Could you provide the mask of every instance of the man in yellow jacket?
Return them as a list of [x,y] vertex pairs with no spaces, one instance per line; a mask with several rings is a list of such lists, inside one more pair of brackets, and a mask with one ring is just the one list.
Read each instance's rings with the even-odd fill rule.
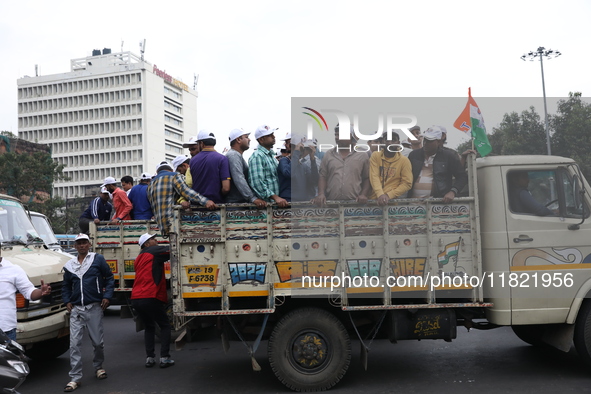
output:
[[401,149],[399,136],[396,132],[392,132],[392,141],[386,141],[386,136],[382,137],[383,141],[382,145],[383,149],[373,153],[370,158],[369,169],[370,182],[374,193],[370,199],[377,199],[378,205],[387,205],[390,199],[399,198],[405,195],[407,191],[411,189],[413,182],[412,167],[409,159],[397,151]]

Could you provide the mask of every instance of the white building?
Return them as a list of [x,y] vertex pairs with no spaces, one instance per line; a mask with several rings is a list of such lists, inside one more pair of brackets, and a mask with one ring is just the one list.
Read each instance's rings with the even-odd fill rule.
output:
[[93,51],[93,56],[71,60],[71,72],[59,74],[33,77],[26,76],[18,80],[18,129],[19,137],[26,140],[50,145],[53,159],[65,165],[64,174],[70,180],[55,182],[54,195],[66,199],[96,194],[105,177],[112,176],[119,180],[122,176],[130,175],[136,179],[144,172],[154,173],[158,162],[172,159],[183,152],[182,143],[197,133],[197,93],[185,84],[173,78],[167,73],[130,52],[110,53],[110,49],[104,49],[102,55],[99,50]]

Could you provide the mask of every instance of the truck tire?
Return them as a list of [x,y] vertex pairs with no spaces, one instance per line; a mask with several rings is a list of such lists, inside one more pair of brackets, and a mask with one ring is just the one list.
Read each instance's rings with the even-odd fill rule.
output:
[[351,352],[349,335],[341,322],[332,314],[324,310],[316,308],[301,308],[291,312],[281,319],[274,328],[268,343],[268,355],[271,367],[278,379],[287,387],[298,392],[321,391],[327,390],[337,384],[345,374],[350,364]]
[[26,351],[26,355],[32,359],[36,361],[42,361],[51,360],[58,357],[64,353],[69,350],[70,344],[70,336],[68,335],[58,338],[52,339],[35,344],[32,348]]
[[591,366],[591,300],[586,299],[582,305],[577,316],[574,334],[574,342],[577,352],[587,365]]
[[548,346],[541,339],[544,329],[544,325],[516,325],[511,327],[512,329],[519,339],[533,346],[537,347]]

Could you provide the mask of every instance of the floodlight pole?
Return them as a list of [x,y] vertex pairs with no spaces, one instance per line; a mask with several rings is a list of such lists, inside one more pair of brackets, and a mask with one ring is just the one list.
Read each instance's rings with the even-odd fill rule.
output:
[[545,84],[543,64],[543,58],[546,57],[549,59],[560,56],[561,54],[559,51],[547,50],[543,47],[539,47],[536,51],[532,51],[520,57],[523,61],[528,60],[533,61],[534,59],[539,57],[540,61],[541,69],[543,92],[544,105],[545,121],[545,125],[547,148],[547,154],[551,156],[551,148],[550,137],[549,124],[547,110],[547,104],[545,88]]
[[[545,84],[543,64],[543,57],[544,56],[540,55],[540,60],[542,80],[543,90],[544,107],[545,119],[545,125],[547,144],[547,155],[551,155],[551,147],[549,129],[549,124],[547,110],[547,104],[545,88]],[[545,48],[542,47],[538,48],[538,52],[539,51],[544,49]]]

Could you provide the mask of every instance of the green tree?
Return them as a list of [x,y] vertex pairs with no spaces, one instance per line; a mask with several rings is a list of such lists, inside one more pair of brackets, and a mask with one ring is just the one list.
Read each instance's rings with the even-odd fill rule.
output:
[[23,153],[8,152],[0,156],[0,188],[5,193],[20,198],[31,210],[40,212],[46,215],[55,227],[54,231],[64,230],[63,220],[61,216],[66,203],[61,197],[51,198],[54,181],[64,179],[63,172],[64,166],[53,161],[50,154],[45,152]]
[[552,154],[572,158],[579,164],[587,180],[591,180],[591,144],[589,136],[591,135],[591,104],[583,102],[581,93],[577,92],[573,93],[571,92],[568,99],[559,101],[556,115],[551,117],[551,125],[554,132],[552,139]]
[[498,142],[498,154],[505,155],[542,155],[547,152],[545,127],[541,120],[539,115],[533,106],[518,115],[516,112],[505,114],[499,127],[494,130],[495,134],[500,133]]
[[0,156],[0,184],[2,188],[6,193],[20,198],[25,202],[31,202],[38,196],[37,192],[39,192],[51,194],[54,181],[64,178],[63,173],[64,166],[53,161],[49,153],[37,152],[31,154],[23,153],[8,152]]

